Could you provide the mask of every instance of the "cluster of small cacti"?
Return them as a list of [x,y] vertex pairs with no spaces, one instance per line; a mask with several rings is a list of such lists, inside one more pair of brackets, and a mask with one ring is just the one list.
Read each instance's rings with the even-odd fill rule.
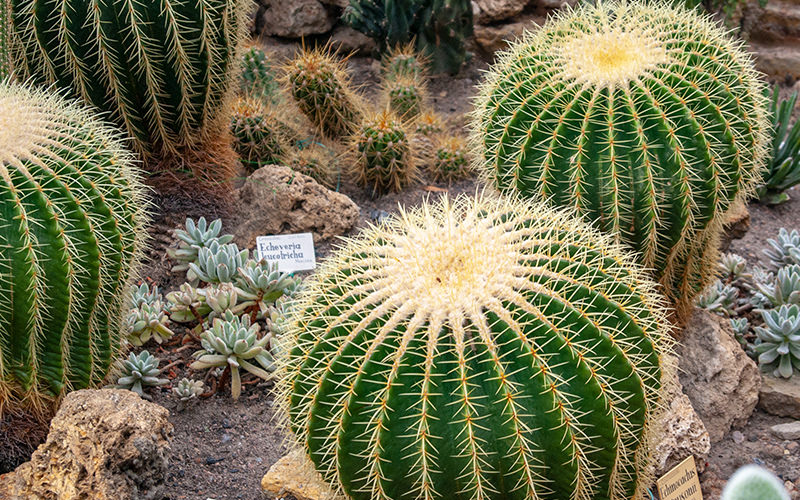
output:
[[478,196],[427,204],[373,226],[345,244],[312,276],[290,312],[289,333],[280,342],[282,371],[277,378],[287,424],[323,478],[352,499],[401,499],[410,491],[453,500],[473,498],[603,498],[614,500],[641,498],[651,481],[647,457],[662,389],[661,370],[670,345],[665,310],[655,284],[622,248],[571,214],[536,202]]
[[53,403],[68,391],[102,383],[123,345],[123,326],[129,283],[136,273],[145,235],[147,203],[132,154],[125,149],[121,134],[100,121],[89,108],[50,92],[11,82],[0,82],[0,245],[0,375],[0,414],[25,407],[37,414],[48,414]]
[[227,176],[232,165],[223,165],[225,151],[229,149],[230,96],[236,87],[238,48],[246,33],[250,9],[247,0],[213,0],[192,6],[185,2],[146,2],[122,6],[115,3],[78,3],[62,0],[41,4],[33,0],[11,1],[15,63],[21,77],[43,85],[55,84],[103,111],[130,135],[136,150],[158,161],[178,155],[190,163],[198,155],[208,155],[218,161],[204,163],[214,165],[215,172],[202,173],[215,178],[222,170]]
[[167,379],[159,378],[161,371],[158,367],[160,363],[159,359],[153,356],[146,350],[138,354],[130,353],[128,358],[118,363],[118,368],[119,376],[116,382],[112,387],[120,389],[127,389],[137,393],[143,398],[150,399],[149,395],[144,393],[144,387],[155,387],[164,385],[168,383]]
[[780,479],[772,473],[764,468],[756,465],[748,465],[739,469],[729,480],[722,492],[721,500],[790,500],[789,494],[784,487]]
[[642,264],[653,270],[675,306],[678,319],[686,318],[695,297],[712,281],[719,236],[731,210],[755,192],[767,151],[770,130],[762,81],[748,53],[708,16],[654,2],[597,2],[564,10],[535,32],[528,33],[501,55],[482,87],[473,116],[474,145],[485,178],[500,190],[546,199],[558,206],[569,206],[636,251]]

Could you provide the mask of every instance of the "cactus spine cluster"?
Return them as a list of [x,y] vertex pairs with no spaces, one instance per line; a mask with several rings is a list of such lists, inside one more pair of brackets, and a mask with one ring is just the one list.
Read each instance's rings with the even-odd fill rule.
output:
[[5,79],[12,73],[12,60],[10,43],[11,39],[11,24],[10,20],[11,4],[11,0],[0,0],[0,82]]
[[285,342],[276,348],[282,354],[279,384],[286,422],[324,479],[354,499],[564,499],[570,498],[641,499],[650,481],[648,450],[661,392],[662,355],[670,349],[664,308],[654,283],[617,244],[571,214],[536,202],[480,196],[422,206],[369,228],[343,246],[308,281],[292,305]]
[[677,304],[679,313],[688,309],[694,296],[712,280],[718,236],[731,206],[747,198],[757,186],[766,151],[769,129],[763,87],[749,55],[709,18],[682,9],[641,2],[600,2],[595,6],[587,4],[564,12],[533,33],[529,33],[503,54],[483,85],[473,119],[475,153],[487,179],[503,191],[514,191],[551,200],[555,205],[570,206],[638,252],[645,267],[654,269],[669,298]]
[[344,66],[345,62],[341,60],[327,48],[304,49],[285,68],[290,92],[302,113],[325,135],[332,138],[337,138],[347,135],[360,121],[361,115],[360,111],[361,107],[360,100],[352,89],[349,76]]
[[138,263],[143,241],[146,203],[131,153],[124,149],[122,136],[99,121],[89,109],[45,91],[14,84],[0,84],[0,265],[0,414],[4,404],[23,404],[43,410],[47,400],[62,395],[65,391],[86,387],[104,380],[123,338],[122,316],[129,296],[127,284]]
[[411,77],[402,76],[385,81],[383,90],[386,96],[387,104],[397,115],[407,119],[412,119],[418,116],[422,111],[426,94],[425,86],[423,80]]
[[253,46],[246,50],[241,57],[241,62],[242,70],[240,80],[240,89],[243,95],[253,98],[262,100],[266,102],[278,103],[280,94],[280,88],[273,65],[266,53],[258,47]]
[[450,182],[464,178],[469,174],[470,163],[469,163],[466,143],[463,139],[456,137],[447,137],[439,140],[432,159],[429,169],[435,182]]
[[159,155],[185,154],[185,150],[199,151],[227,136],[230,104],[228,95],[236,88],[239,60],[238,47],[245,34],[250,9],[246,0],[211,0],[199,2],[187,0],[164,2],[76,2],[61,0],[42,4],[33,0],[13,0],[14,44],[20,47],[17,67],[22,75],[42,84],[56,84],[106,112],[134,138],[137,151]]
[[351,163],[358,183],[370,188],[375,195],[391,192],[398,192],[418,177],[417,160],[405,124],[391,112],[387,110],[366,118],[352,138],[351,153],[354,157]]
[[290,147],[290,138],[293,134],[289,126],[278,120],[273,111],[256,99],[240,99],[235,107],[231,120],[231,127],[234,149],[248,170],[253,171],[263,165],[277,163],[286,154]]

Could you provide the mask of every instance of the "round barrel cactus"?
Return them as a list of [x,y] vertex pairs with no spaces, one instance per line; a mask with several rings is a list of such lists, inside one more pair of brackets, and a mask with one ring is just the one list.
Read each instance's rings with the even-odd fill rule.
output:
[[250,8],[247,0],[189,0],[129,2],[77,2],[73,0],[59,0],[43,3],[32,0],[11,0],[16,44],[21,47],[18,65],[20,72],[41,84],[56,84],[106,112],[135,139],[136,149],[144,153],[180,153],[186,148],[196,150],[227,135],[229,112],[228,94],[236,88],[239,69],[238,46],[245,36]]
[[0,275],[0,414],[5,403],[43,408],[42,402],[71,390],[102,382],[121,346],[124,330],[122,325],[125,303],[129,295],[127,285],[138,262],[144,235],[146,203],[132,154],[124,149],[121,135],[98,121],[91,110],[57,95],[15,84],[0,84]]
[[550,200],[556,205],[569,206],[637,251],[642,264],[654,270],[666,293],[683,312],[713,277],[718,236],[731,207],[755,192],[765,156],[769,131],[763,87],[750,56],[711,19],[695,12],[651,3],[631,2],[587,4],[557,15],[538,30],[523,37],[499,58],[482,86],[473,117],[473,134],[477,159],[487,179],[503,191],[513,191]]
[[369,228],[337,250],[308,281],[292,305],[286,332],[275,351],[281,353],[280,398],[287,424],[323,478],[353,499],[593,499],[619,500],[640,499],[650,482],[649,445],[662,390],[661,373],[670,344],[664,306],[654,283],[618,245],[565,210],[556,210],[538,202],[478,196],[428,204]]

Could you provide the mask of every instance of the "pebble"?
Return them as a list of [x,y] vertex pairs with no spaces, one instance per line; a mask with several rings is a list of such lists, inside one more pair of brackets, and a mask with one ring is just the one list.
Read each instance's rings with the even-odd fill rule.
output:
[[223,434],[221,441],[222,443],[226,443],[230,441],[231,441],[231,436],[228,434]]
[[742,432],[741,432],[737,430],[733,431],[731,435],[733,440],[736,444],[740,444],[744,442],[745,438],[745,437]]
[[206,465],[213,465],[224,460],[224,458],[218,458],[210,457],[206,457],[205,462]]
[[784,451],[782,447],[774,444],[768,444],[763,449],[763,455],[770,456],[770,457],[779,458],[784,456]]
[[771,433],[781,439],[788,440],[793,440],[800,439],[800,421],[795,421],[788,423],[775,425],[770,428]]
[[792,453],[797,452],[799,447],[800,449],[800,444],[796,441],[791,441],[786,445],[786,449]]
[[226,417],[222,422],[222,427],[226,429],[230,429],[232,426],[230,422]]

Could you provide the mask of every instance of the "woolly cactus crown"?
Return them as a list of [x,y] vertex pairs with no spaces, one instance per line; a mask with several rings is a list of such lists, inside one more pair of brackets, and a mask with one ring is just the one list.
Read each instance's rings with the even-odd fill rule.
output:
[[423,206],[368,229],[336,252],[307,283],[293,307],[287,334],[276,350],[283,353],[280,398],[288,424],[324,478],[355,499],[581,498],[639,499],[648,481],[648,446],[661,388],[662,353],[669,350],[663,307],[653,284],[620,248],[566,211],[551,209],[541,203],[479,196]]
[[670,298],[683,310],[713,277],[711,270],[716,259],[716,241],[730,207],[754,192],[765,156],[769,129],[762,83],[748,54],[709,18],[691,11],[651,3],[632,2],[601,2],[565,10],[534,32],[529,32],[502,55],[482,86],[473,117],[474,155],[487,180],[504,191],[514,190],[573,208],[641,253],[641,262],[656,273]]

